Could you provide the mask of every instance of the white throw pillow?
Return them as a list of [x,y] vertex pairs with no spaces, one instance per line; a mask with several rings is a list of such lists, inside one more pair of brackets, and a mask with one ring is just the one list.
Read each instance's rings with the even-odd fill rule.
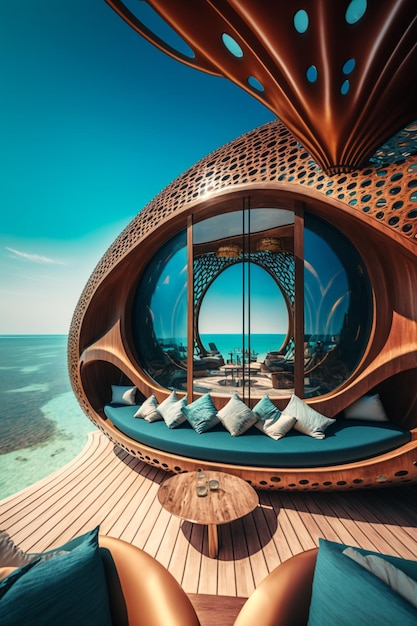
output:
[[277,440],[285,436],[294,425],[296,421],[296,418],[282,413],[273,403],[266,393],[261,399],[252,409],[253,413],[258,417],[258,422],[254,425],[265,434],[276,440]]
[[182,409],[186,404],[186,397],[179,399],[175,391],[173,391],[158,407],[158,411],[169,428],[174,428],[186,421],[186,417],[182,410]]
[[136,405],[136,386],[127,386],[111,385],[112,393],[112,397],[111,404]]
[[325,417],[308,405],[294,394],[293,394],[288,404],[282,413],[297,418],[293,429],[317,439],[321,439],[325,438],[325,431],[331,424],[335,423],[335,419]]
[[228,402],[217,414],[218,417],[223,425],[229,432],[234,437],[242,434],[257,422],[258,418],[246,404],[241,400],[239,396],[235,393]]
[[364,555],[350,547],[342,551],[347,556],[355,561],[370,572],[382,580],[406,600],[417,608],[417,582],[408,576],[394,565],[382,558],[374,555]]
[[377,421],[385,422],[389,420],[378,394],[372,395],[365,395],[344,410],[345,418],[350,419]]
[[296,422],[296,418],[288,415],[282,412],[278,417],[274,418],[267,418],[259,421],[255,423],[255,426],[265,434],[273,439],[278,440],[284,437],[294,426]]
[[289,430],[293,427],[296,421],[296,418],[281,413],[281,411],[273,404],[268,395],[264,395],[260,401],[253,407],[252,412],[259,418],[255,425],[260,431],[274,439],[277,440],[285,436]]
[[146,421],[151,422],[162,420],[162,417],[158,410],[158,404],[156,398],[153,393],[150,397],[145,400],[138,410],[134,415],[135,418],[142,418]]

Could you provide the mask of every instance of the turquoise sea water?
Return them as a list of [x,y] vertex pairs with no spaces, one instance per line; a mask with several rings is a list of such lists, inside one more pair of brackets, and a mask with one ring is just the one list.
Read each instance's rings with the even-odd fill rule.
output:
[[0,500],[40,480],[72,460],[83,448],[87,441],[87,434],[95,428],[81,410],[72,391],[67,370],[67,336],[0,336]]
[[[232,353],[232,358],[241,351],[242,341],[242,334],[202,334],[201,338],[206,349],[209,349],[209,343],[214,343],[219,351],[222,355],[225,361],[230,358],[230,353]],[[281,348],[286,336],[285,334],[251,334],[250,341],[250,352],[254,351],[257,355],[257,361],[264,361],[267,352],[278,350]],[[248,347],[247,337],[245,340],[245,349],[249,348]]]
[[[72,460],[83,448],[87,441],[87,434],[95,428],[82,411],[72,391],[67,370],[67,336],[22,336],[0,336],[0,500],[47,476]],[[234,360],[239,355],[242,339],[242,335],[211,334],[201,336],[205,346],[209,350],[209,342],[214,343],[226,361],[232,351]],[[256,351],[258,360],[263,360],[268,351],[280,349],[285,335],[251,335],[251,351]]]

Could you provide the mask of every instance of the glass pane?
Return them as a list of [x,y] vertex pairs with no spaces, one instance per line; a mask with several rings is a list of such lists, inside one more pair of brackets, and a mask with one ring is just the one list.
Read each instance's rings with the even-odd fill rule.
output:
[[372,317],[372,304],[370,283],[363,263],[353,245],[338,231],[326,223],[310,215],[306,215],[304,245],[305,254],[304,297],[305,330],[304,345],[304,391],[305,397],[325,394],[339,387],[351,374],[360,360],[368,341]]
[[257,398],[265,394],[280,395],[281,384],[272,377],[276,363],[287,354],[286,366],[291,367],[289,346],[293,335],[294,285],[293,230],[294,215],[290,212],[271,208],[261,209],[249,209],[218,215],[193,226],[194,256],[195,348],[199,357],[209,365],[207,375],[197,376],[194,370],[194,390],[222,395],[231,395],[237,391],[242,398]]
[[138,360],[142,367],[161,386],[185,391],[187,383],[187,259],[186,232],[182,231],[159,250],[150,262],[144,273],[137,290],[133,308],[133,331]]

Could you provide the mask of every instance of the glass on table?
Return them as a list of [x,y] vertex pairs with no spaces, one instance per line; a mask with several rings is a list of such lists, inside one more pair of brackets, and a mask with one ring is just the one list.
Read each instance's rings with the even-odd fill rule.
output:
[[206,476],[203,470],[198,470],[197,475],[197,479],[196,490],[197,496],[202,497],[207,496],[208,490]]

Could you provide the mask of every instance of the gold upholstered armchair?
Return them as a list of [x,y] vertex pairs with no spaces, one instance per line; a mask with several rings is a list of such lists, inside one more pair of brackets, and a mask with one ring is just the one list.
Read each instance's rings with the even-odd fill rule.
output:
[[106,536],[100,535],[99,540],[100,551],[104,564],[113,624],[119,626],[199,626],[199,621],[189,598],[171,574],[157,561],[142,550],[124,541]]

